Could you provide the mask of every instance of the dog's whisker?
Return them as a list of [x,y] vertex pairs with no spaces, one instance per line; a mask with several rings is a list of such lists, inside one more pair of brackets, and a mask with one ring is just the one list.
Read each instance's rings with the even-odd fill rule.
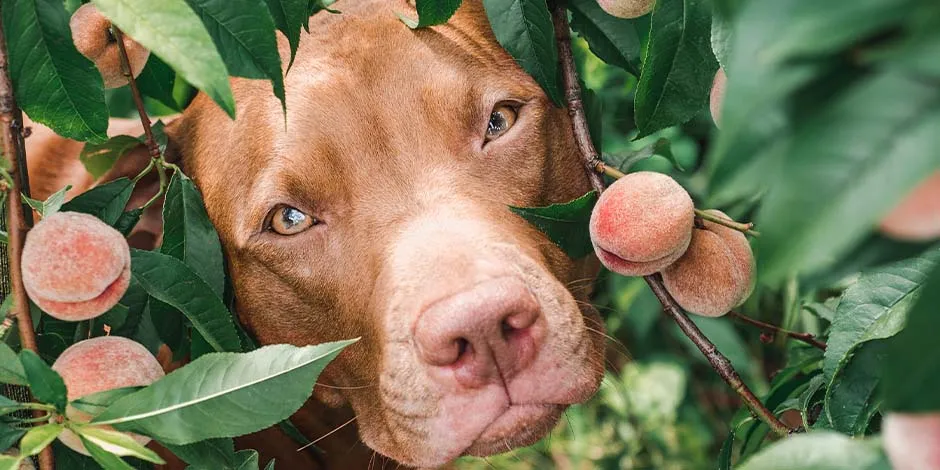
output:
[[318,386],[331,389],[344,390],[356,390],[370,388],[376,386],[376,383],[366,384],[368,385],[352,386],[337,386],[325,384],[317,382],[315,385]]
[[356,420],[355,416],[346,422],[340,425],[336,428],[322,436],[307,444],[297,449],[298,452],[303,450],[319,442],[333,434],[351,423]]

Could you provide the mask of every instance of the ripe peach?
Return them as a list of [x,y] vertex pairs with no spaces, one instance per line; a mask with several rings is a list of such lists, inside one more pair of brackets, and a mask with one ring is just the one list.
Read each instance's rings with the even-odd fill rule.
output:
[[[87,3],[76,10],[70,20],[70,25],[73,42],[80,53],[94,62],[102,76],[105,88],[116,88],[127,84],[128,82],[122,71],[120,53],[116,40],[110,30],[111,22],[99,12],[93,4]],[[149,57],[150,52],[131,38],[124,36],[124,43],[133,77],[137,77],[143,69]]]
[[710,111],[715,124],[720,127],[720,115],[726,87],[726,76],[723,69],[719,68],[714,78],[712,88],[710,92]]
[[915,414],[899,413],[887,413],[882,422],[883,444],[884,448],[895,470],[934,470],[940,468],[940,413]]
[[[673,264],[662,271],[664,285],[680,306],[689,312],[712,317],[722,316],[745,300],[750,294],[753,283],[753,254],[746,238],[741,232],[713,223],[705,221],[703,229],[695,229],[689,246],[684,255]],[[709,211],[713,214],[728,217],[718,211]]]
[[637,172],[625,176],[610,186],[600,197],[593,211],[589,226],[592,241],[599,259],[609,269],[622,275],[633,276],[647,275],[660,271],[682,256],[690,242],[694,220],[694,205],[688,193],[669,176],[652,172]]
[[940,171],[936,171],[922,182],[897,206],[886,216],[882,220],[879,226],[881,232],[890,237],[908,241],[927,241],[940,238]]
[[627,19],[640,17],[648,13],[652,10],[655,0],[598,0],[598,3],[604,11],[613,16]]
[[43,218],[27,235],[22,255],[23,281],[29,297],[44,311],[56,318],[67,321],[79,321],[93,318],[107,311],[117,303],[127,289],[130,281],[130,256],[128,244],[119,232],[93,216],[74,212],[60,212]]
[[[164,372],[158,361],[144,346],[130,339],[114,336],[106,336],[93,338],[76,343],[65,350],[51,367],[61,375],[67,388],[67,397],[69,401],[91,394],[123,387],[148,385],[163,377]],[[61,442],[77,452],[89,455],[80,440],[74,433],[66,430],[59,437]],[[91,416],[71,406],[66,411],[67,418],[79,422],[88,422]],[[148,437],[130,434],[137,441],[143,445],[150,441]]]

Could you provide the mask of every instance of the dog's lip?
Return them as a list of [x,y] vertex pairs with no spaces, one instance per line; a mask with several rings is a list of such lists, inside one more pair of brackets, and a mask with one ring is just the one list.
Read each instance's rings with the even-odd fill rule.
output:
[[464,452],[464,455],[486,456],[507,451],[513,448],[530,445],[536,442],[552,429],[567,406],[558,404],[516,404],[510,406],[490,423]]

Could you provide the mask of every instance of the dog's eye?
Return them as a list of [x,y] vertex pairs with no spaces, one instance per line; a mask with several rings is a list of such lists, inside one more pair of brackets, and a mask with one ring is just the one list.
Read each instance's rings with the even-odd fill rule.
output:
[[499,137],[509,130],[515,124],[517,117],[517,110],[510,105],[500,104],[491,113],[487,127],[485,140],[490,141]]
[[319,222],[316,219],[293,207],[289,206],[279,206],[272,211],[269,222],[269,228],[280,235],[293,235],[301,232]]

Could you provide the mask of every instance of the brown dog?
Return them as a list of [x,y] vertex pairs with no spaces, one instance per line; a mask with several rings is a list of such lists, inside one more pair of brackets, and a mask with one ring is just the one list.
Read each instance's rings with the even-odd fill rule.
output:
[[[234,282],[239,319],[263,343],[311,344],[361,336],[325,370],[310,402],[293,420],[309,438],[318,438],[354,415],[360,438],[369,448],[411,467],[439,467],[464,454],[489,455],[534,442],[551,429],[567,405],[587,400],[597,390],[603,373],[601,323],[582,286],[597,273],[594,258],[574,261],[507,206],[537,206],[574,199],[591,189],[578,155],[566,110],[554,106],[539,87],[495,41],[480,2],[467,0],[447,25],[413,32],[395,14],[415,14],[405,1],[338,1],[339,15],[316,14],[286,78],[287,120],[266,81],[235,79],[232,83],[238,107],[237,119],[232,121],[203,94],[168,128],[182,164],[203,192],[209,214],[220,234]],[[333,436],[317,444],[326,451],[318,463],[275,430],[243,442],[278,460],[278,468],[364,468],[373,456],[370,450]],[[64,153],[55,164],[35,159],[33,167],[66,168]],[[33,187],[62,187],[39,176]]]

